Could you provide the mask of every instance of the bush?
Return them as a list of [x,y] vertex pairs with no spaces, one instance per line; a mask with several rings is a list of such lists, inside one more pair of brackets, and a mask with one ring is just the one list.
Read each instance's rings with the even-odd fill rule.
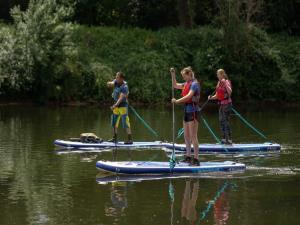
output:
[[2,47],[0,49],[0,70],[1,84],[5,83],[16,90],[28,90],[32,97],[40,102],[44,102],[50,98],[55,98],[60,95],[61,89],[56,83],[65,75],[59,72],[67,70],[60,68],[64,66],[71,53],[74,53],[70,37],[72,30],[71,24],[65,22],[66,18],[71,14],[72,8],[63,6],[52,0],[42,0],[44,1],[31,0],[27,9],[24,13],[18,6],[12,9],[11,14],[14,20],[13,26],[8,30],[2,28],[0,34],[0,42]]

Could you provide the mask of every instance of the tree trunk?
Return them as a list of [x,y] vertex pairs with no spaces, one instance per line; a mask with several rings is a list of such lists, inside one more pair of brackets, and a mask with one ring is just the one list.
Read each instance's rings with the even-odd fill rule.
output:
[[184,28],[191,29],[193,25],[193,21],[191,13],[190,5],[190,1],[188,0],[178,0],[178,10],[180,26]]

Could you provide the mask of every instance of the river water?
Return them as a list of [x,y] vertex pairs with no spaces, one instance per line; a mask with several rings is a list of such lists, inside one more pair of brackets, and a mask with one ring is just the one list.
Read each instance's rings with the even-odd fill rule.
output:
[[[93,132],[105,139],[111,138],[110,112],[107,108],[91,107],[62,107],[0,106],[0,225],[18,224],[22,225],[31,224],[68,224],[73,225],[113,224],[136,225],[193,224],[300,225],[300,113],[295,109],[283,109],[279,110],[275,107],[266,107],[248,110],[241,110],[242,114],[266,135],[271,140],[281,144],[283,149],[280,153],[241,155],[200,155],[201,161],[215,160],[220,161],[232,160],[245,163],[247,167],[245,172],[230,174],[211,174],[203,176],[167,179],[103,183],[104,177],[116,180],[123,177],[98,171],[95,167],[96,160],[148,160],[167,161],[168,157],[164,151],[155,149],[141,150],[117,150],[101,152],[82,152],[58,151],[53,144],[54,139],[66,139],[70,137],[78,137],[81,132]],[[137,112],[160,134],[161,139],[171,141],[172,137],[172,116],[170,108],[162,107],[136,107]],[[253,142],[257,143],[265,141],[246,127],[234,114],[231,119],[234,142]],[[134,115],[130,114],[134,140],[145,141],[156,140],[153,136]],[[218,134],[218,120],[217,109],[213,108],[204,112],[205,117],[214,131]],[[214,143],[215,141],[201,123],[199,131],[199,142],[204,143]],[[182,112],[179,106],[176,110],[176,130],[182,126]],[[119,138],[123,140],[126,136],[122,130]],[[184,142],[181,138],[178,142]]]

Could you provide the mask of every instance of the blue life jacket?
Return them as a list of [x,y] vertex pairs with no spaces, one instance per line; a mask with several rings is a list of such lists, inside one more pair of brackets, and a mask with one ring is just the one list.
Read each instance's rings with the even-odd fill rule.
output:
[[127,99],[127,95],[128,97],[129,92],[127,84],[128,83],[124,81],[122,85],[119,85],[115,80],[114,82],[114,89],[112,94],[112,98],[113,98],[115,102],[117,102],[121,93],[122,93],[126,95],[126,97],[124,97],[119,105],[119,107],[126,107],[128,104]]

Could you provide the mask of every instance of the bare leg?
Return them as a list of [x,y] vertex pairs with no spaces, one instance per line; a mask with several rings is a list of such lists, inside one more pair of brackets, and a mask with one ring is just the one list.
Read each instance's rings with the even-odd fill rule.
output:
[[117,141],[117,127],[114,126],[113,129],[113,138],[107,141],[114,142],[116,143]]
[[124,142],[124,144],[133,144],[132,137],[131,129],[130,127],[130,123],[128,115],[127,114],[124,118],[124,115],[122,119],[124,120],[122,121],[124,125],[125,123],[126,125],[126,131],[128,135],[128,141]]
[[199,160],[199,149],[198,134],[198,122],[199,121],[195,120],[193,122],[192,128],[193,126],[192,144],[193,142],[194,150],[194,157]]
[[126,128],[126,131],[128,135],[129,135],[133,134],[131,132],[131,128]]
[[188,126],[189,128],[191,141],[193,145],[194,151],[194,158],[199,160],[199,146],[197,134],[198,132],[198,122],[197,120],[193,120],[195,121],[188,122]]
[[191,181],[189,180],[187,180],[185,186],[185,187],[182,203],[181,213],[181,217],[189,218],[188,217],[188,207],[190,198],[191,186],[190,188],[191,184],[190,185]]
[[186,147],[186,155],[190,157],[191,155],[191,146],[190,131],[188,126],[188,122],[183,122],[184,131],[184,135]]
[[126,144],[133,144],[132,136],[131,131],[131,129],[130,128],[126,128],[126,129],[128,136],[128,141],[124,142]]
[[114,142],[116,143],[117,141],[117,133],[118,125],[119,115],[117,115],[114,111],[111,117],[111,123],[113,130],[112,128],[113,134],[113,138],[107,141]]

